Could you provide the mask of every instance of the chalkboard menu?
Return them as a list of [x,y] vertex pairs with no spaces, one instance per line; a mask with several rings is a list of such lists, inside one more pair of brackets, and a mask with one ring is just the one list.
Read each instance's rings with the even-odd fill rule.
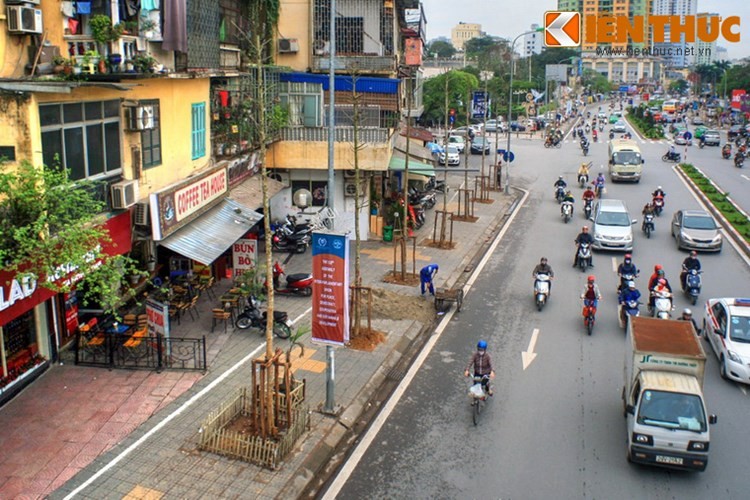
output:
[[10,359],[20,352],[29,348],[31,344],[35,343],[34,311],[32,310],[12,320],[3,326],[5,351],[6,359]]

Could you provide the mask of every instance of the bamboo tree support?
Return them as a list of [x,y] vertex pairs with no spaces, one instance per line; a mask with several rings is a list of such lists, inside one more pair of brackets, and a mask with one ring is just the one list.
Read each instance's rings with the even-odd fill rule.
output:
[[502,191],[503,189],[501,181],[502,169],[502,162],[498,160],[498,163],[490,166],[490,191]]
[[[406,238],[401,237],[397,238],[394,238],[393,252],[393,276],[398,276],[397,268],[401,267],[401,281],[405,282],[407,278],[406,270],[407,254],[407,243]],[[413,236],[408,238],[412,243],[411,259],[412,263],[412,276],[416,276],[416,237]]]
[[[350,316],[353,317],[352,313],[357,306],[361,312],[363,298],[366,298],[367,302],[366,312],[367,324],[367,331],[372,332],[372,287],[362,286],[359,284],[350,286],[351,299],[350,306]],[[350,325],[350,333],[354,338],[359,331],[353,321]]]
[[475,192],[473,189],[459,188],[458,191],[458,212],[456,216],[452,217],[452,220],[456,220],[462,222],[475,222],[479,218],[475,216],[474,207]]
[[[293,424],[294,419],[292,399],[289,395],[293,388],[291,372],[291,364],[288,358],[278,347],[271,358],[264,357],[253,360],[252,377],[253,397],[250,416],[252,428],[256,435],[266,438],[272,438],[277,436],[280,430],[284,430]],[[267,401],[271,401],[272,405],[265,404]]]
[[[433,238],[430,246],[441,248],[450,249],[454,248],[453,237],[453,217],[455,213],[443,210],[436,210],[433,232]],[[450,223],[449,234],[448,231],[448,221],[450,218]],[[440,227],[439,239],[438,236],[438,224]]]
[[482,175],[478,176],[475,176],[475,191],[478,191],[479,195],[473,200],[476,201],[487,204],[493,203],[494,201],[489,195],[490,176]]

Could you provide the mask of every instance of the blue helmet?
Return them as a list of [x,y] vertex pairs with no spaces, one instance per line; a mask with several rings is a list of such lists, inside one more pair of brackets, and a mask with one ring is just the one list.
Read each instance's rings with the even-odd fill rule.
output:
[[484,350],[488,349],[487,348],[487,342],[484,340],[480,340],[477,345],[477,349]]

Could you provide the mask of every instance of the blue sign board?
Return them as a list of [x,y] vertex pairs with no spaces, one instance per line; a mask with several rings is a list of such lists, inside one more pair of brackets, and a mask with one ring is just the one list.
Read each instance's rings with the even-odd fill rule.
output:
[[691,132],[687,131],[685,131],[683,135],[685,139],[689,141],[691,140],[693,136]]

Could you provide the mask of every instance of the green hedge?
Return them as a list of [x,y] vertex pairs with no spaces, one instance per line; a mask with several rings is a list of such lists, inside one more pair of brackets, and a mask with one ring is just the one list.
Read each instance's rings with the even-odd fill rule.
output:
[[733,203],[727,199],[728,193],[722,194],[713,186],[709,180],[692,165],[683,163],[678,166],[696,185],[705,194],[708,199],[724,216],[731,225],[750,243],[750,220],[739,212]]
[[639,106],[637,109],[632,107],[628,108],[627,118],[631,124],[637,128],[642,136],[651,139],[660,139],[664,138],[663,129],[662,127],[654,123],[650,115],[647,117],[644,116],[643,109]]

